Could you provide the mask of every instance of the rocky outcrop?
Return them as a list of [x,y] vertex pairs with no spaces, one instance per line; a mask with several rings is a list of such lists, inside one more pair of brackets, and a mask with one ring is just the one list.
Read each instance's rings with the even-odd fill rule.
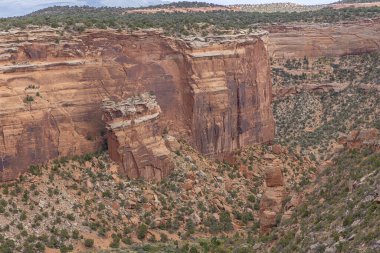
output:
[[380,35],[380,19],[373,19],[369,20],[357,21],[338,24],[300,24],[272,25],[264,28],[270,32],[270,38],[268,46],[270,57],[277,58],[302,58],[305,56],[310,58],[315,57],[331,57],[370,52],[379,50],[380,46],[378,39]]
[[285,187],[284,179],[282,173],[282,165],[281,160],[277,159],[273,159],[270,163],[266,169],[265,173],[265,177],[266,187],[262,198],[260,204],[260,227],[261,231],[265,233],[269,232],[272,227],[277,224],[276,218],[278,214],[282,211],[282,202],[285,195]]
[[194,96],[192,127],[194,145],[204,154],[217,154],[232,151],[250,144],[268,142],[273,138],[274,124],[270,107],[272,96],[268,59],[266,55],[259,52],[266,52],[265,44],[260,40],[235,37],[231,38],[227,37],[220,37],[219,40],[227,42],[210,44],[206,42],[194,41],[190,43],[191,49],[187,57],[192,74],[190,83]]
[[351,149],[355,148],[356,149],[367,148],[372,149],[376,151],[380,151],[380,131],[377,129],[374,128],[370,129],[366,129],[356,130],[352,131],[349,135],[342,137],[339,141],[340,144],[347,148]]
[[[14,179],[32,164],[40,164],[57,157],[79,155],[98,150],[104,141],[106,123],[112,131],[111,124],[128,119],[126,115],[102,121],[102,101],[108,98],[116,109],[130,98],[148,92],[155,95],[160,110],[159,117],[150,119],[142,124],[111,132],[118,144],[110,145],[112,156],[122,162],[126,175],[159,178],[167,174],[167,169],[157,172],[166,162],[159,165],[163,156],[154,154],[157,150],[163,151],[164,143],[159,136],[165,131],[175,137],[184,139],[204,154],[212,156],[229,152],[246,145],[272,141],[274,134],[274,124],[271,108],[271,85],[268,58],[265,42],[259,35],[180,39],[168,38],[154,31],[129,34],[110,31],[88,31],[82,34],[76,34],[46,28],[20,31],[14,30],[0,34],[0,166],[2,181]],[[124,162],[127,153],[118,151],[124,144],[132,150],[133,155],[161,158],[151,164],[143,162],[135,168],[151,168],[144,171],[134,171],[132,164]],[[129,132],[138,133],[137,140],[121,140],[120,136],[132,137]],[[141,151],[136,143],[143,143]]]
[[288,86],[274,87],[273,90],[273,97],[274,99],[278,98],[282,98],[286,96],[294,95],[298,93],[307,91],[308,92],[339,92],[345,89],[349,86],[349,83],[323,83],[321,84],[304,84],[300,85]]
[[130,178],[142,178],[150,180],[160,180],[167,175],[175,167],[170,158],[170,151],[166,148],[165,143],[161,132],[157,131],[157,121],[161,113],[161,109],[154,96],[147,93],[142,94],[119,102],[108,100],[103,101],[103,117],[108,131],[107,136],[109,154],[112,159],[120,164],[120,173],[126,175]]

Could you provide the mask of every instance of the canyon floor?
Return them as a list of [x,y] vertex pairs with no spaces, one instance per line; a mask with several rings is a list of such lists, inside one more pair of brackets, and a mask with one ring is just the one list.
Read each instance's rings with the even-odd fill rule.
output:
[[[10,19],[0,20],[0,81],[1,161],[1,173],[10,162],[2,154],[13,155],[15,164],[39,160],[40,164],[28,164],[27,172],[14,179],[16,172],[10,175],[0,186],[0,253],[25,252],[178,252],[182,253],[321,252],[380,252],[380,45],[380,12],[374,3],[367,9],[360,9],[320,8],[299,14],[271,14],[279,23],[245,24],[251,14],[241,13],[233,7],[233,15],[217,5],[194,11],[185,7],[183,13],[161,12],[154,9],[134,10],[133,27],[121,32],[108,16],[104,20],[112,27],[84,29],[80,13],[95,22],[93,9],[60,7],[47,9],[18,20]],[[108,100],[109,126],[124,124],[122,129],[114,127],[115,143],[105,145],[99,106],[105,99],[128,94],[129,99],[124,111]],[[212,23],[220,17],[221,13],[233,19],[241,14],[243,19],[224,30]],[[131,153],[140,159],[133,165],[136,173],[124,173],[132,167],[123,160]],[[103,9],[102,13],[112,13],[125,23],[123,9]],[[144,117],[130,119],[127,110],[140,110]],[[183,15],[195,14],[185,21],[197,25],[181,27]],[[118,145],[136,140],[139,145],[122,149]],[[167,28],[159,29],[150,22],[158,18]],[[166,22],[171,17],[182,20],[175,27]],[[179,30],[183,34],[169,37],[168,33]],[[141,171],[144,166],[151,170],[139,178]],[[32,27],[46,22],[53,27]],[[212,17],[211,23],[194,22]],[[46,123],[36,126],[36,118]],[[228,127],[235,134],[225,135]],[[240,141],[250,143],[240,148]],[[231,150],[221,156],[223,148]],[[131,96],[133,89],[140,96]],[[57,145],[50,144],[58,137]],[[228,110],[237,110],[228,116]]]
[[302,252],[306,249],[311,252],[377,252],[379,248],[379,204],[380,200],[379,177],[380,156],[378,152],[380,131],[374,129],[369,132],[355,133],[340,139],[341,149],[331,152],[328,160],[314,161],[301,151],[277,144],[266,146],[252,146],[237,152],[227,161],[213,161],[201,155],[184,142],[174,142],[171,157],[175,163],[175,170],[166,178],[158,183],[141,180],[127,180],[119,176],[118,165],[110,160],[106,151],[68,159],[62,158],[40,167],[34,166],[16,182],[2,186],[0,194],[1,252],[43,252],[93,252],[213,252]]

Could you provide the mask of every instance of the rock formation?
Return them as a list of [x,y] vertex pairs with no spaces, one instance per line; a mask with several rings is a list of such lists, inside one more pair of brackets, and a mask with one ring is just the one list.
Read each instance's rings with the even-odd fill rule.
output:
[[272,98],[272,88],[270,82],[270,76],[267,55],[259,52],[266,52],[264,43],[260,40],[235,37],[220,37],[219,39],[226,42],[221,44],[217,42],[212,43],[195,41],[190,43],[191,50],[188,54],[192,78],[190,82],[193,94],[193,115],[192,124],[193,140],[196,148],[204,154],[217,154],[232,151],[250,144],[267,142],[273,138],[274,130],[274,124],[270,106]]
[[161,113],[161,109],[154,96],[147,93],[142,94],[119,102],[108,100],[103,101],[104,120],[108,129],[107,137],[109,154],[112,159],[120,163],[121,174],[125,174],[130,178],[140,178],[160,180],[168,174],[174,166],[170,159],[170,151],[166,148],[162,133],[158,131],[157,121]]
[[353,131],[347,136],[342,137],[339,141],[340,144],[350,149],[354,149],[367,148],[372,149],[378,151],[380,151],[380,131],[377,129],[373,128],[371,129],[367,129],[355,130]]
[[270,57],[277,58],[286,58],[321,57],[329,57],[342,56],[350,54],[357,54],[375,51],[380,49],[380,45],[378,41],[380,34],[380,19],[372,19],[370,20],[355,21],[337,25],[329,24],[298,24],[272,25],[264,28],[270,32],[268,47]]
[[[124,161],[129,152],[116,152],[124,144],[131,148],[133,154],[151,156],[164,145],[160,136],[165,130],[175,137],[184,139],[204,154],[209,155],[222,154],[250,144],[270,142],[274,135],[274,124],[271,108],[272,95],[269,64],[265,41],[258,35],[181,39],[168,38],[154,31],[131,34],[92,30],[81,34],[74,34],[48,28],[32,29],[2,32],[0,39],[0,172],[2,181],[14,179],[32,164],[40,164],[57,157],[79,155],[98,150],[104,141],[105,125],[135,116],[125,116],[102,120],[102,100],[109,99],[116,108],[129,98],[148,92],[155,95],[157,103],[161,111],[158,118],[152,119],[147,123],[111,132],[111,136],[128,135],[130,131],[139,133],[137,142],[111,138],[111,155],[124,163],[124,169],[133,168],[129,161]],[[154,165],[142,162],[134,167],[140,171],[125,171],[126,175],[159,178],[165,175],[170,166],[159,172],[155,169],[166,167],[166,162],[159,159]],[[144,143],[144,151],[139,150],[138,142]]]
[[276,100],[276,98],[281,98],[299,93],[306,91],[311,92],[339,92],[347,88],[349,84],[347,83],[322,83],[317,84],[304,84],[300,85],[275,87],[273,89],[273,99]]
[[285,195],[284,181],[281,168],[281,160],[275,158],[268,166],[265,171],[266,175],[265,180],[266,184],[266,188],[260,203],[260,227],[261,231],[265,233],[270,231],[271,227],[276,226],[276,218],[278,214],[282,211],[282,202]]

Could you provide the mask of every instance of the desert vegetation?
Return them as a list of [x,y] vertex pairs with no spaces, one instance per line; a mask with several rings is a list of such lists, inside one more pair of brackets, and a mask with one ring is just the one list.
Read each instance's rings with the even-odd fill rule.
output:
[[[272,108],[276,124],[276,133],[273,142],[241,148],[223,158],[202,156],[186,140],[171,138],[174,143],[167,156],[174,164],[171,174],[159,182],[127,178],[120,165],[112,161],[105,150],[73,157],[64,157],[42,164],[30,164],[27,172],[16,179],[0,185],[0,253],[22,252],[27,253],[51,251],[56,252],[178,252],[183,253],[308,252],[380,252],[380,236],[380,154],[375,148],[348,148],[345,142],[352,131],[372,128],[380,130],[380,52],[366,52],[336,57],[270,59],[273,85],[275,95]],[[54,7],[45,9],[24,17],[0,19],[0,30],[4,31],[31,26],[49,26],[57,29],[41,31],[61,36],[51,40],[51,47],[68,45],[73,34],[81,36],[90,29],[115,29],[112,34],[125,30],[132,31],[151,28],[162,29],[169,36],[220,34],[227,32],[253,31],[270,23],[308,22],[335,23],[380,18],[380,7],[343,9],[318,8],[309,11],[268,13],[223,11],[184,13],[128,13],[121,8]],[[17,88],[23,92],[16,100],[23,105],[16,110],[41,106],[47,92],[30,78]],[[184,2],[159,6],[159,8],[199,8],[216,6],[210,4]],[[19,57],[10,58],[16,66],[16,60],[27,58],[28,48],[23,45],[17,50],[10,48],[4,51],[4,60],[11,51],[22,52]],[[90,145],[97,137],[86,128],[78,128]],[[166,142],[172,130],[167,126],[156,133]],[[17,136],[19,129],[7,128],[5,134]],[[61,111],[72,110],[76,104],[60,107]],[[11,82],[17,81],[24,74],[21,70]],[[0,154],[2,167],[8,159]],[[103,128],[101,135],[102,140],[107,134]],[[34,111],[25,111],[25,115],[33,115]],[[107,78],[118,73],[109,72]],[[12,38],[7,47],[17,40]],[[116,46],[111,50],[118,50],[122,47]]]
[[318,84],[316,83],[343,83],[366,84],[371,84],[380,85],[380,53],[375,51],[375,52],[366,53],[355,55],[347,55],[339,57],[323,57],[315,59],[309,59],[306,57],[298,59],[297,58],[287,59],[271,59],[273,85],[278,87],[291,86],[308,83]]
[[[31,165],[28,173],[12,184],[2,185],[0,191],[0,214],[1,228],[0,246],[1,252],[42,252],[47,248],[57,249],[61,252],[69,252],[75,249],[128,248],[144,250],[152,253],[156,248],[165,247],[189,250],[194,246],[185,244],[178,245],[175,241],[195,241],[202,237],[216,237],[210,241],[206,239],[195,249],[208,248],[218,252],[222,236],[226,241],[228,237],[246,238],[254,234],[257,239],[260,225],[259,221],[260,199],[264,189],[265,168],[269,162],[262,158],[267,154],[271,154],[269,147],[250,147],[237,154],[237,163],[213,162],[201,156],[183,141],[182,149],[172,154],[177,168],[169,177],[160,182],[155,183],[138,180],[129,180],[119,177],[116,166],[105,153],[89,154],[69,159],[62,158],[42,166]],[[304,177],[311,177],[313,164],[304,161],[300,155],[286,154],[274,155],[284,163],[284,176],[289,179],[289,192],[300,188]],[[296,165],[298,173],[291,172]]]
[[[313,159],[326,159],[328,153],[334,152],[336,141],[341,137],[356,129],[376,127],[379,117],[380,96],[377,88],[380,83],[379,52],[374,52],[357,55],[350,55],[338,57],[326,57],[311,59],[306,57],[299,59],[271,59],[273,86],[279,89],[299,89],[292,94],[280,96],[274,100],[273,109],[276,121],[276,139],[283,144],[310,154]],[[327,89],[317,87],[327,85]],[[307,89],[307,84],[314,88]]]
[[[319,186],[306,196],[306,201],[299,206],[291,219],[281,222],[278,228],[273,230],[272,237],[278,238],[271,252],[298,252],[306,248],[315,249],[319,252],[327,251],[344,252],[376,252],[380,247],[378,239],[380,232],[379,220],[380,212],[378,200],[374,200],[379,193],[378,185],[380,173],[380,154],[369,150],[346,150],[334,159],[334,165],[326,168],[315,182]],[[292,231],[301,231],[296,234]]]
[[377,252],[380,246],[378,239],[380,226],[378,218],[380,214],[379,204],[375,197],[379,195],[378,189],[380,158],[379,154],[369,150],[346,150],[338,155],[334,160],[335,164],[326,168],[318,177],[313,185],[319,185],[310,192],[306,194],[303,202],[289,218],[279,217],[277,226],[268,234],[257,237],[254,232],[249,232],[245,237],[237,233],[230,237],[225,236],[183,241],[176,243],[171,242],[163,243],[149,243],[142,245],[134,245],[130,249],[136,252],[197,252],[201,253],[212,252],[252,252],[252,248],[257,252],[302,252],[306,250],[313,250],[317,252]]
[[278,13],[240,12],[224,11],[185,13],[160,13],[144,14],[132,13],[126,14],[124,9],[118,8],[64,7],[51,7],[23,17],[0,19],[0,30],[8,30],[14,27],[18,27],[23,28],[29,25],[41,26],[46,25],[54,28],[61,27],[72,30],[82,32],[86,29],[94,28],[105,29],[109,28],[118,29],[127,29],[131,30],[153,28],[162,28],[170,35],[187,35],[200,33],[208,29],[216,33],[220,33],[226,30],[255,28],[261,24],[296,22],[326,22],[331,23],[343,21],[353,20],[361,18],[374,18],[380,16],[380,7],[349,9],[351,8],[335,10],[326,8],[321,10],[292,13]]

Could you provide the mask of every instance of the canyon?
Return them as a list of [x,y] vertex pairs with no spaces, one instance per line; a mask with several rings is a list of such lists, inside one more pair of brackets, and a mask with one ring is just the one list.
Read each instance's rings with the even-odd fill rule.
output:
[[[48,160],[60,157],[71,157],[97,151],[108,141],[108,147],[113,157],[128,157],[132,161],[147,155],[146,163],[130,165],[124,162],[124,170],[136,170],[125,175],[150,179],[160,179],[167,175],[169,169],[162,170],[168,163],[161,161],[167,159],[167,149],[161,136],[168,133],[179,139],[184,139],[203,154],[216,157],[248,145],[273,141],[274,135],[274,123],[271,106],[272,97],[269,60],[265,42],[265,34],[230,36],[216,36],[201,40],[196,38],[178,39],[166,37],[155,31],[138,32],[131,34],[94,30],[79,35],[49,28],[32,28],[28,30],[13,30],[1,33],[0,50],[0,109],[0,168],[1,182],[15,179],[32,164],[45,164]],[[108,100],[118,104],[144,93],[154,94],[160,111],[156,116],[140,122],[133,120],[134,127],[129,132],[123,128],[106,130],[106,123],[103,119],[103,101]],[[154,147],[156,140],[160,147]],[[139,130],[138,124],[145,125]],[[124,139],[134,137],[129,142]]]
[[[353,13],[325,10],[317,13],[305,13],[295,19],[311,22],[292,22],[294,13],[283,16],[287,22],[241,26],[230,20],[236,26],[222,27],[206,26],[193,20],[178,33],[180,19],[173,13],[152,13],[155,21],[169,20],[162,28],[136,29],[148,25],[135,16],[131,26],[120,13],[117,25],[128,23],[127,27],[96,29],[101,21],[124,10],[95,10],[96,21],[80,8],[66,9],[69,22],[57,23],[50,12],[25,18],[25,22],[53,24],[54,28],[46,26],[24,26],[15,19],[10,27],[5,21],[0,24],[4,31],[0,32],[0,252],[98,252],[120,250],[136,252],[323,252],[378,251],[380,189],[378,185],[380,160],[380,98],[379,53],[380,19],[359,10],[353,20],[318,24],[311,19],[331,20],[331,13],[351,18]],[[204,12],[185,17],[213,17],[222,22],[218,14],[229,16],[226,12]],[[81,12],[88,24],[72,23]]]
[[[167,159],[168,150],[162,136],[168,133],[178,139],[185,139],[202,154],[218,157],[248,145],[271,142],[274,137],[274,122],[271,109],[272,91],[268,57],[275,59],[332,57],[376,51],[380,48],[376,39],[380,34],[380,21],[376,19],[371,21],[347,22],[339,26],[311,24],[273,25],[264,27],[270,34],[264,33],[201,37],[170,38],[157,31],[136,32],[132,34],[112,31],[90,30],[82,34],[70,33],[50,28],[30,28],[26,30],[13,30],[1,33],[0,50],[1,93],[0,181],[14,180],[32,164],[41,164],[58,157],[70,157],[100,150],[108,140],[108,147],[113,157],[121,163],[123,157],[148,156],[147,163],[143,165],[122,165],[124,174],[134,178],[161,179],[169,173],[171,164]],[[156,97],[161,112],[153,119],[148,119],[143,131],[132,130],[115,138],[115,133],[107,132],[102,109],[103,100],[108,99],[116,103],[144,93],[149,92]],[[135,141],[135,152],[122,151],[121,142],[128,146],[124,138],[131,134],[139,136]],[[157,154],[147,149],[143,139],[160,144],[156,148]],[[289,93],[289,87],[276,87],[275,92],[276,97]],[[329,84],[319,84],[322,88]]]

